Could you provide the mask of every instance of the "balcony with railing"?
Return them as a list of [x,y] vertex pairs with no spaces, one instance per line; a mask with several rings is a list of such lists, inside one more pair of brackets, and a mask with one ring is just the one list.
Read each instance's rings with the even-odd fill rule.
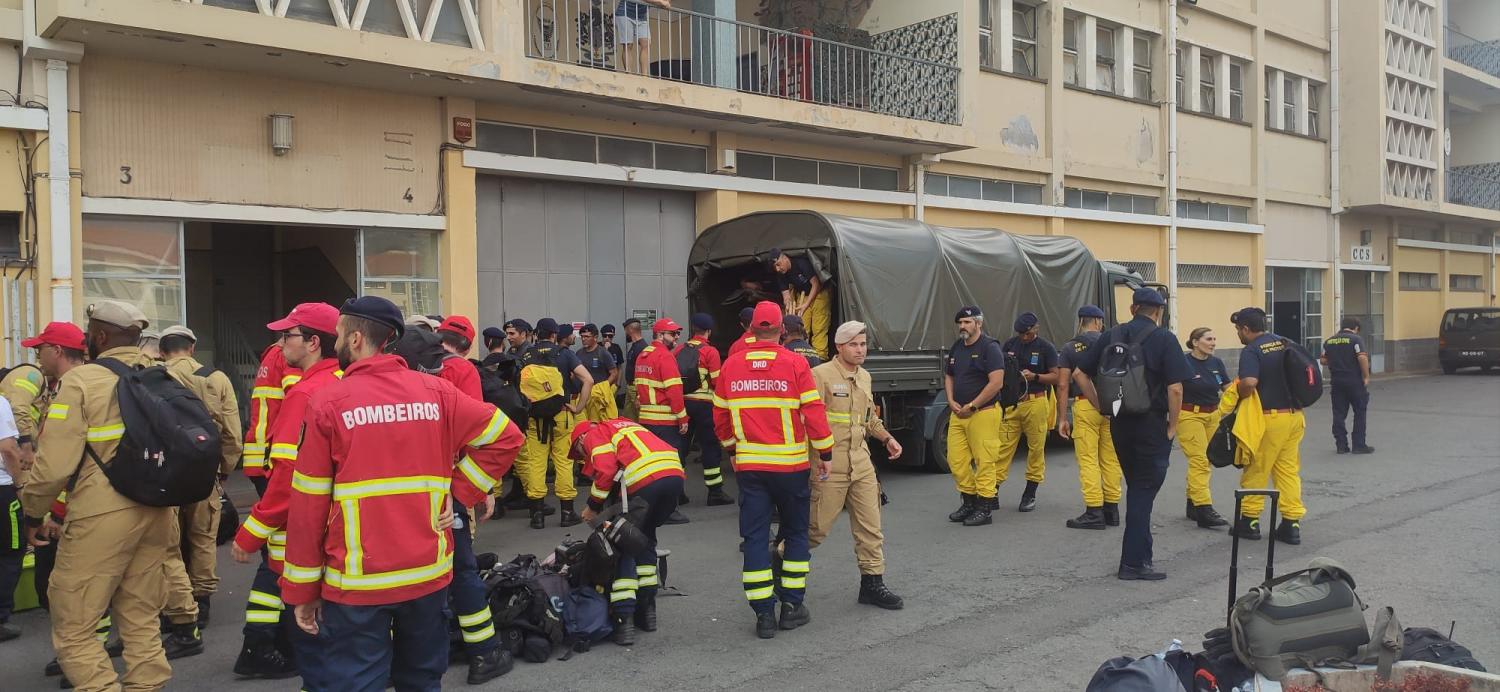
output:
[[[645,74],[657,79],[696,84],[777,98],[947,124],[957,124],[960,119],[957,15],[940,16],[878,33],[838,26],[790,29],[771,28],[762,24],[675,8],[663,8],[632,0],[526,0],[529,25],[525,47],[527,57],[612,71]],[[643,25],[649,37],[649,50],[643,60],[638,46],[620,43],[619,31],[639,31]],[[645,18],[621,30],[619,18],[626,9],[645,13]],[[818,33],[841,33],[843,41],[828,39]]]
[[1500,211],[1500,163],[1491,163],[1478,165],[1454,166],[1448,169],[1446,180],[1447,199],[1450,203],[1492,210]]
[[1500,40],[1482,40],[1469,35],[1453,27],[1446,27],[1446,54],[1448,58],[1500,79]]

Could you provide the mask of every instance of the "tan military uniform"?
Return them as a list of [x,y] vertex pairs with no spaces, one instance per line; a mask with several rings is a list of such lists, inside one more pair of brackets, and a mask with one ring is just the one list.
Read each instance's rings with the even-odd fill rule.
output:
[[845,371],[843,365],[835,360],[812,369],[818,390],[827,408],[827,415],[834,439],[832,470],[827,480],[819,481],[815,472],[812,476],[809,537],[814,548],[824,540],[842,510],[848,509],[859,569],[862,575],[880,575],[884,573],[883,540],[880,513],[880,489],[869,451],[868,438],[884,439],[888,434],[874,407],[871,375],[861,367],[853,373]]
[[[206,598],[215,593],[217,587],[216,564],[217,537],[220,511],[220,490],[217,486],[205,500],[178,508],[177,518],[181,550],[171,551],[165,562],[168,596],[165,613],[174,624],[194,623],[199,615],[196,599]],[[203,365],[189,356],[179,356],[166,361],[167,369],[203,402],[220,430],[223,455],[220,473],[227,475],[234,470],[242,451],[241,426],[237,399],[231,382],[223,372],[216,371],[203,378],[195,374]]]
[[9,402],[13,411],[19,437],[23,440],[29,439],[34,441],[42,411],[46,408],[47,389],[44,376],[38,367],[27,363],[16,366],[0,380],[0,396],[4,396]]
[[[164,604],[163,561],[175,540],[171,509],[142,506],[115,491],[101,469],[83,454],[86,443],[105,461],[111,459],[125,431],[115,391],[118,378],[102,365],[88,364],[75,367],[61,378],[60,387],[47,412],[47,424],[38,442],[36,463],[20,496],[26,517],[39,520],[76,473],[76,480],[68,494],[68,509],[49,589],[54,648],[65,675],[82,692],[128,689],[161,689],[172,676],[165,658],[158,619]],[[95,638],[95,629],[108,608],[124,645],[125,673],[119,680],[101,641]],[[135,347],[121,347],[100,354],[136,367],[154,364]]]

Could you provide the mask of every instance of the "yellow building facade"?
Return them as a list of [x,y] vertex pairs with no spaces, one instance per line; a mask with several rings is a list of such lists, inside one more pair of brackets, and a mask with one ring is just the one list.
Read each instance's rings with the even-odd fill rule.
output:
[[0,213],[15,218],[15,255],[6,259],[4,333],[8,363],[28,356],[18,342],[52,318],[81,322],[87,303],[108,296],[140,303],[157,325],[191,323],[208,358],[235,372],[250,369],[271,336],[261,325],[300,302],[385,294],[410,312],[472,315],[481,327],[518,317],[618,323],[633,314],[685,315],[686,256],[697,231],[752,211],[798,209],[1080,238],[1101,259],[1122,263],[1172,290],[1177,329],[1210,326],[1229,339],[1229,312],[1247,305],[1266,306],[1277,332],[1312,345],[1334,332],[1341,314],[1361,317],[1383,370],[1434,369],[1438,315],[1447,307],[1495,304],[1494,232],[1500,220],[1500,118],[1500,76],[1486,71],[1500,21],[1480,0],[1363,2],[1347,0],[1227,0],[1211,3],[995,0],[815,2],[811,0],[680,0],[645,15],[653,40],[644,60],[614,39],[615,0],[0,0],[0,36],[19,81],[13,105],[0,105]]

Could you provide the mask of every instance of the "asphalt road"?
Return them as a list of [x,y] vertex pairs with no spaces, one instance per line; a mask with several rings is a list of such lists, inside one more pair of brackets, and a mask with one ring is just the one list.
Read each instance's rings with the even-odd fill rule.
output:
[[[1171,576],[1161,583],[1121,582],[1114,578],[1121,530],[1079,531],[1063,527],[1082,507],[1071,449],[1057,447],[1048,453],[1048,475],[1036,513],[1020,514],[1014,508],[1023,486],[1024,460],[1016,463],[1000,495],[1003,508],[990,527],[964,528],[945,521],[957,498],[950,477],[897,470],[882,475],[892,502],[885,510],[889,585],[906,599],[906,609],[891,613],[855,603],[859,579],[845,519],[814,555],[808,600],[812,624],[765,642],[753,636],[753,619],[740,589],[737,517],[734,507],[703,508],[701,480],[690,470],[692,524],[663,529],[663,545],[673,550],[668,579],[681,594],[660,599],[661,632],[644,634],[631,650],[605,643],[564,663],[522,664],[484,689],[507,690],[805,690],[1081,690],[1101,662],[1115,655],[1144,655],[1177,638],[1196,649],[1202,633],[1220,624],[1225,605],[1230,541],[1224,532],[1200,529],[1182,517],[1185,461],[1177,451],[1155,512],[1156,566]],[[1334,557],[1350,570],[1367,605],[1393,605],[1403,624],[1446,628],[1457,620],[1455,637],[1493,670],[1500,669],[1500,500],[1500,376],[1467,373],[1380,381],[1373,386],[1370,443],[1379,450],[1372,456],[1335,456],[1326,399],[1308,413],[1308,436],[1302,447],[1306,516],[1301,547],[1277,546],[1278,572],[1301,568],[1313,556]],[[222,582],[203,655],[174,662],[173,690],[296,690],[296,681],[237,681],[231,673],[251,569],[228,561],[228,549],[220,552]],[[18,614],[25,636],[0,646],[0,691],[56,689],[40,670],[52,655],[44,613]],[[483,525],[478,548],[509,558],[518,553],[546,553],[568,533],[555,525],[533,532],[515,515]],[[1212,480],[1216,506],[1228,516],[1238,473],[1218,472]],[[1264,568],[1264,541],[1242,555],[1245,581],[1254,581]],[[454,666],[445,680],[449,687],[463,688],[463,666]]]

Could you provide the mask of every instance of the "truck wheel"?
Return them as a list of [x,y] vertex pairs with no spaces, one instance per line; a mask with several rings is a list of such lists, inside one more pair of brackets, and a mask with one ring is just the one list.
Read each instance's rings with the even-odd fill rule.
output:
[[925,468],[936,473],[950,473],[947,450],[947,440],[949,427],[950,413],[944,412],[935,427],[932,439],[927,442],[928,446]]

